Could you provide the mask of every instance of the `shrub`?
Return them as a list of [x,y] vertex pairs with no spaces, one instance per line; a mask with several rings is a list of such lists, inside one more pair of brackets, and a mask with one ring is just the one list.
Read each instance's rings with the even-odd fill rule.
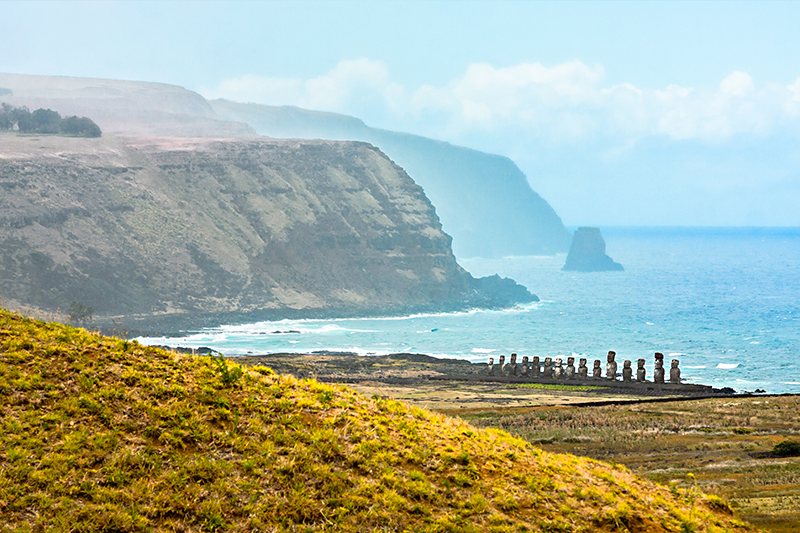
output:
[[779,443],[774,446],[772,452],[773,455],[779,457],[795,457],[800,456],[800,442],[788,440]]

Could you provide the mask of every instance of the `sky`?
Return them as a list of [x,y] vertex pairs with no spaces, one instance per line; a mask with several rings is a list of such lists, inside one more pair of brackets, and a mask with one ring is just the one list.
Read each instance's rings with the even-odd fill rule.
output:
[[414,133],[511,157],[525,173],[534,189],[552,204],[567,225],[625,225],[800,226],[800,2],[789,1],[548,2],[544,1],[290,1],[210,2],[147,1],[93,2],[0,2],[0,72],[126,79],[176,84],[209,97],[276,105],[292,105],[358,116],[371,126]]

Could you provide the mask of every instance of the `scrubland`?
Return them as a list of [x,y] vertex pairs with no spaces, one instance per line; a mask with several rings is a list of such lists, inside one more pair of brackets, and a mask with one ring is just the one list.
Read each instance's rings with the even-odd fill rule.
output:
[[778,457],[773,451],[779,443],[800,441],[800,397],[793,395],[777,396],[715,398],[658,403],[645,403],[580,407],[549,406],[526,409],[498,409],[463,411],[459,415],[479,427],[498,427],[550,451],[573,454],[624,465],[639,475],[668,486],[692,489],[696,487],[706,493],[717,495],[728,501],[737,516],[776,533],[800,531],[800,457]]

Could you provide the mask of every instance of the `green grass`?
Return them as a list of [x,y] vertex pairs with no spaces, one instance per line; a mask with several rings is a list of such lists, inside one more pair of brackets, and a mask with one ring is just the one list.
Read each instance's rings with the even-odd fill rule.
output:
[[279,375],[264,367],[244,368],[224,359],[176,354],[58,324],[34,321],[0,310],[0,531],[120,531],[410,531],[417,532],[518,531],[741,532],[753,529],[731,518],[725,506],[693,489],[668,488],[641,479],[624,467],[544,451],[501,430],[476,428],[464,422],[390,400],[364,397],[352,390]]

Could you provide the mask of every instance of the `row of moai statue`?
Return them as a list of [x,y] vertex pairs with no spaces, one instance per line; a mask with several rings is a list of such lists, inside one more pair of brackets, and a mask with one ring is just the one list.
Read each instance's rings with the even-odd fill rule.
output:
[[[505,360],[505,356],[500,355],[499,364],[495,365],[493,356],[489,358],[488,375],[493,376],[503,376],[539,379],[589,379],[589,371],[586,358],[580,358],[577,370],[574,365],[575,357],[568,357],[564,367],[562,358],[556,358],[554,362],[551,357],[546,357],[542,365],[538,356],[534,356],[529,363],[529,356],[523,356],[521,363],[517,363],[517,354],[512,353],[509,364]],[[656,351],[653,381],[657,383],[665,383],[664,355]],[[616,352],[610,350],[607,355],[606,374],[605,379],[612,381],[617,380],[618,366],[615,360]],[[672,359],[669,378],[670,383],[681,383],[681,375],[678,359]],[[632,364],[631,360],[624,360],[622,374],[622,381],[629,382],[634,382]],[[635,382],[646,382],[645,359],[638,359]],[[600,360],[595,360],[590,379],[602,379],[602,369]]]

